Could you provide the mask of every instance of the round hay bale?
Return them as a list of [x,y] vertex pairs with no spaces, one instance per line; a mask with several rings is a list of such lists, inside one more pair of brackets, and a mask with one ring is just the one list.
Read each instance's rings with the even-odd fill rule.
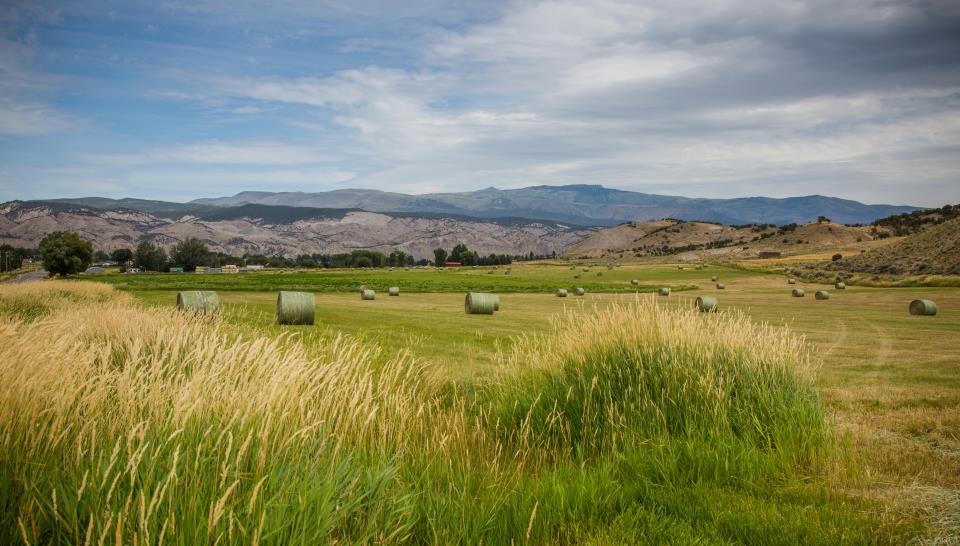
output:
[[846,287],[844,282],[836,282],[835,285],[835,289],[840,290],[844,290]]
[[931,300],[922,299],[912,300],[909,306],[909,311],[911,315],[926,316],[932,316],[936,315],[938,310],[936,304]]
[[575,296],[584,296],[585,294],[585,290],[581,287],[576,287],[573,292]]
[[400,295],[400,291],[399,287],[390,287],[388,290],[388,294],[389,296],[393,296],[395,297]]
[[285,325],[313,325],[315,318],[315,298],[314,293],[287,291],[280,291],[278,295],[277,302],[276,319],[278,324]]
[[788,284],[792,285],[796,284],[796,280],[792,278],[789,278],[788,280]]
[[663,287],[659,288],[658,292],[660,296],[669,296],[671,291],[672,290],[668,287]]
[[589,272],[590,270],[590,268],[589,267],[585,267],[581,270],[584,272]]
[[630,282],[631,285],[636,286],[640,284],[639,280],[637,279],[632,279]]
[[567,297],[567,291],[568,290],[560,288],[562,289],[557,289],[555,293],[556,297],[559,297],[563,298]]
[[574,275],[574,279],[578,279],[582,276],[578,273]]
[[793,297],[803,297],[806,295],[805,294],[804,290],[799,288],[794,288],[791,293]]
[[466,314],[481,314],[492,315],[495,311],[499,309],[499,299],[497,295],[489,293],[472,292],[467,294],[465,298],[464,309]]
[[210,313],[217,312],[220,306],[220,302],[218,294],[213,291],[180,291],[177,296],[177,308],[181,311],[190,311]]
[[702,312],[711,312],[715,311],[717,306],[717,302],[716,298],[707,296],[701,296],[696,298],[695,304],[698,310]]
[[576,267],[574,266],[572,266],[569,268],[571,271],[576,270]]
[[682,265],[678,265],[677,268],[679,270],[683,270],[684,268]]
[[718,278],[717,276],[711,276],[710,279],[713,282],[717,282]]
[[827,300],[831,297],[830,296],[829,292],[822,290],[815,292],[815,299],[820,300]]
[[725,284],[723,283],[718,283],[720,282],[716,283],[716,288],[721,290],[725,289]]
[[601,272],[597,272],[596,276],[598,277],[602,277],[603,275],[603,273]]
[[364,300],[374,300],[375,298],[375,291],[368,289],[361,291],[361,299]]

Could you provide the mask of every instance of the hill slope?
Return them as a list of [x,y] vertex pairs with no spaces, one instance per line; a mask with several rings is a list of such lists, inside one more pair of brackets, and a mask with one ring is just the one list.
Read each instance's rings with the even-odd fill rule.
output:
[[566,251],[568,256],[593,258],[631,255],[636,257],[666,255],[684,251],[723,247],[746,243],[763,234],[775,232],[776,228],[765,226],[745,226],[737,227],[705,222],[688,222],[668,219],[655,221],[629,223],[598,231],[592,234],[584,241],[573,246]]
[[868,273],[906,275],[948,274],[953,275],[960,275],[960,218],[956,218],[909,236],[900,241],[831,264],[831,269]]

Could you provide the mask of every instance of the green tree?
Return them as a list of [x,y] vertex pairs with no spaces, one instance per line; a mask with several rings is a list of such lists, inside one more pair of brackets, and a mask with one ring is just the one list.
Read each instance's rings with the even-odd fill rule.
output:
[[402,251],[398,250],[393,250],[389,256],[388,262],[390,266],[395,266],[397,267],[405,265],[407,263],[408,257],[406,253]]
[[19,249],[7,244],[0,245],[0,272],[4,272],[13,271],[19,269],[22,265],[23,258],[26,253],[26,249]]
[[128,262],[133,259],[133,253],[130,249],[126,248],[121,248],[113,251],[110,255],[110,259],[115,262],[119,264],[124,264]]
[[449,260],[455,262],[464,262],[464,254],[470,251],[465,244],[462,243],[455,246],[451,251],[449,256]]
[[446,261],[448,256],[447,251],[442,248],[438,248],[433,251],[435,257],[434,264],[438,267],[442,267]]
[[109,259],[109,256],[106,252],[101,250],[97,250],[94,254],[93,258],[95,262],[101,262],[105,261]]
[[92,243],[82,239],[76,232],[52,232],[41,240],[39,247],[45,269],[50,273],[65,276],[78,273],[86,269],[92,261],[93,251]]
[[305,254],[297,256],[296,261],[298,267],[307,268],[314,268],[318,267],[317,261],[310,255]]
[[134,262],[136,266],[144,270],[151,271],[160,271],[167,260],[167,255],[163,248],[152,244],[148,241],[141,241],[138,245],[134,253]]
[[206,264],[209,258],[209,250],[205,243],[199,239],[191,237],[177,243],[171,251],[171,258],[174,263],[183,267],[185,271],[195,271],[197,266]]

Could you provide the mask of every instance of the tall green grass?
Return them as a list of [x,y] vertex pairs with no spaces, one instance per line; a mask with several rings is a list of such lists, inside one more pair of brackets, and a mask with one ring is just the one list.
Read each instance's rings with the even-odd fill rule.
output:
[[831,490],[821,471],[834,460],[832,436],[809,380],[810,367],[800,340],[733,314],[706,315],[668,309],[647,298],[603,311],[584,308],[559,319],[552,334],[525,338],[503,357],[499,377],[477,385],[446,385],[405,353],[390,355],[346,337],[323,337],[308,333],[268,337],[255,330],[235,330],[219,319],[141,307],[124,295],[83,283],[52,282],[0,288],[0,544],[66,544],[517,543],[832,544],[895,543],[904,537]]

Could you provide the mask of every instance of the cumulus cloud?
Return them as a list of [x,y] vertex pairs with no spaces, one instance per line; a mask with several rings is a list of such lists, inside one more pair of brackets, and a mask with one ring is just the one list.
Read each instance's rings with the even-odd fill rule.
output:
[[[369,151],[367,182],[396,184],[413,191],[446,185],[455,188],[532,183],[597,182],[642,190],[654,185],[669,185],[676,192],[701,192],[715,180],[714,194],[751,194],[760,176],[803,182],[802,192],[840,190],[860,199],[906,198],[912,191],[873,196],[865,178],[887,183],[923,171],[932,187],[941,187],[960,165],[946,154],[960,155],[960,128],[957,123],[960,60],[945,53],[960,50],[959,16],[952,3],[922,2],[900,5],[883,2],[738,2],[704,5],[699,2],[629,2],[597,0],[515,3],[491,21],[452,30],[434,30],[415,65],[401,70],[370,66],[340,71],[322,78],[270,78],[219,81],[220,92],[247,99],[308,105],[326,113]],[[799,193],[794,183],[780,193]],[[879,160],[887,170],[875,170]]]

